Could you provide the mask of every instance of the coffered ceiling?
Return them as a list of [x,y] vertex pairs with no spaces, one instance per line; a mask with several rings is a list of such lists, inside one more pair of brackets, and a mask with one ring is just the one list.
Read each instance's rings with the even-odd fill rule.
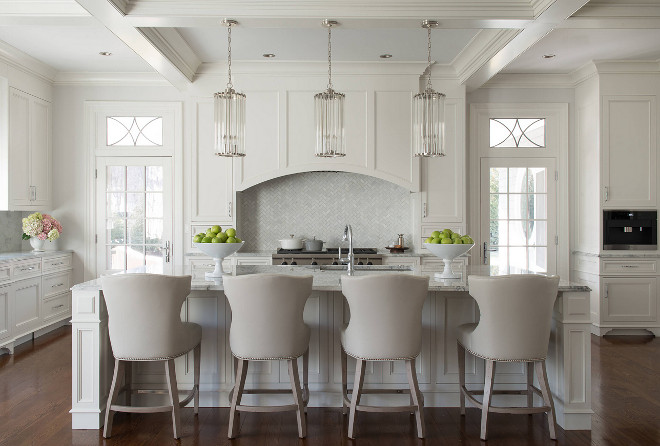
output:
[[[568,74],[594,60],[660,60],[660,0],[547,0],[157,0],[0,0],[0,57],[16,56],[42,64],[54,73],[54,80],[87,73],[158,73],[168,82],[182,90],[191,85],[199,74],[221,69],[227,57],[226,29],[219,24],[223,18],[237,19],[241,24],[233,30],[232,57],[236,62],[261,60],[276,64],[291,61],[327,61],[327,34],[320,24],[322,18],[337,19],[342,25],[333,31],[333,60],[387,63],[422,62],[426,60],[426,31],[420,28],[421,19],[435,19],[441,24],[433,33],[434,73],[459,78],[470,89],[479,88],[498,73],[545,73]],[[112,52],[108,58],[98,54],[102,51]],[[275,54],[275,58],[263,59],[265,53]],[[382,60],[380,54],[392,54],[391,58]],[[542,58],[552,53],[554,58]]]

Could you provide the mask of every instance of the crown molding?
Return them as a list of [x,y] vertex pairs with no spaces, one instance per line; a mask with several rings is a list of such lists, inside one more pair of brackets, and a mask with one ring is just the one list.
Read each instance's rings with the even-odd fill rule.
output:
[[510,42],[520,31],[518,30],[481,30],[456,57],[451,64],[454,68],[462,84],[467,80],[496,54]]
[[160,74],[153,72],[58,72],[54,82],[55,86],[119,86],[123,87],[130,86],[137,86],[172,87],[171,83],[164,79]]
[[[322,61],[232,61],[232,74],[279,76],[283,77],[292,76],[327,76],[327,62]],[[333,76],[352,75],[421,76],[427,66],[427,62],[393,62],[349,62],[333,61],[332,65],[333,71]],[[227,75],[227,65],[224,61],[216,63],[201,63],[196,75]],[[433,65],[433,78],[440,77],[447,77],[456,78],[453,68],[449,65]]]
[[574,83],[574,86],[577,86],[582,83],[598,75],[598,72],[595,64],[591,61],[581,67],[577,69],[570,73]]
[[32,57],[10,45],[0,40],[0,61],[1,61],[17,69],[49,83],[52,83],[57,73],[55,69],[48,65]]
[[170,28],[141,28],[140,32],[173,64],[189,79],[192,80],[202,62],[176,29]]
[[651,61],[647,60],[601,60],[599,61],[594,61],[598,74],[641,74],[645,73],[652,74],[660,73],[660,60]]
[[128,14],[130,0],[108,0],[118,11],[124,15]]
[[536,89],[543,88],[573,88],[574,82],[570,74],[545,74],[523,73],[501,73],[496,75],[480,88],[532,88]]
[[534,12],[534,17],[537,17],[545,11],[551,5],[556,1],[554,0],[531,0],[531,5],[532,9]]

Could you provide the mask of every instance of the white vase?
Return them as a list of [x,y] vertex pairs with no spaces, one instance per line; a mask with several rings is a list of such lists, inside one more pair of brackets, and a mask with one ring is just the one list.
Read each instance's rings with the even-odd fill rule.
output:
[[46,240],[41,240],[36,237],[30,237],[30,243],[33,249],[33,252],[41,252],[45,251],[43,250]]

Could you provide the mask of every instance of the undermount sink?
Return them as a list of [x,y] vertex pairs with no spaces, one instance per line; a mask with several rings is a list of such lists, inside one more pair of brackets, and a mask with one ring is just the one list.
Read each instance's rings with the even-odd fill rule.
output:
[[[412,271],[413,267],[409,265],[355,265],[355,271],[390,271],[394,272],[401,271]],[[347,265],[322,265],[318,268],[322,271],[347,271]]]

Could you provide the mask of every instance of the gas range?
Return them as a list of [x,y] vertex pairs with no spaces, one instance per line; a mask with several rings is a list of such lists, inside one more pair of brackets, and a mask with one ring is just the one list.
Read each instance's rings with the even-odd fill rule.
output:
[[[325,265],[338,264],[339,252],[339,248],[330,248],[320,251],[290,250],[286,250],[279,248],[277,253],[272,255],[272,265]],[[382,254],[378,254],[376,248],[354,248],[355,264],[363,264],[382,265]],[[348,248],[341,248],[341,256],[344,257],[348,254]]]

